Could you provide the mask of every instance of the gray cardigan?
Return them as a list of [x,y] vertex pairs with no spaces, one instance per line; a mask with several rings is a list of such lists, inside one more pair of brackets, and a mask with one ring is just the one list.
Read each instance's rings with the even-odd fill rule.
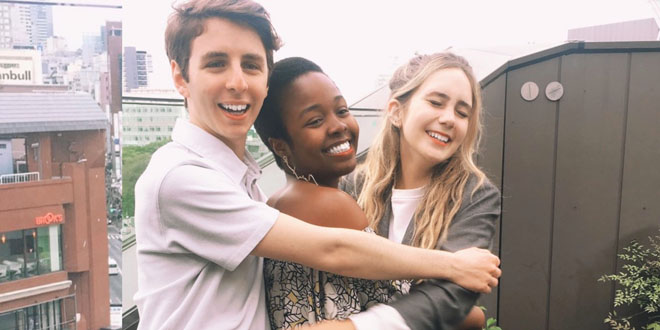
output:
[[[411,330],[437,330],[454,329],[462,322],[478,299],[479,294],[463,288],[449,281],[433,279],[412,287],[409,294],[403,296],[389,304],[399,312]],[[499,189],[486,179],[483,184],[475,193],[471,194],[478,180],[472,175],[465,186],[462,205],[449,226],[447,240],[435,248],[452,252],[469,247],[475,247],[491,249],[496,223],[500,215],[500,207],[501,203]],[[340,182],[340,188],[356,198],[364,181],[352,174]],[[386,203],[386,210],[384,218],[379,222],[378,234],[388,238],[389,226],[392,216],[390,195]],[[415,222],[411,221],[403,239],[403,244],[411,245]]]

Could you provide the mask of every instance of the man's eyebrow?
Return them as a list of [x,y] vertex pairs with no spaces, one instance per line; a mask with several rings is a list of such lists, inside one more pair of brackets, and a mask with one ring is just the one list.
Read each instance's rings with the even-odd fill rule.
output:
[[261,62],[265,62],[265,58],[261,55],[252,53],[249,53],[242,56],[243,59],[248,60]]
[[202,62],[209,61],[207,60],[218,58],[228,58],[228,54],[223,52],[219,52],[211,51],[212,52],[208,52],[202,56]]

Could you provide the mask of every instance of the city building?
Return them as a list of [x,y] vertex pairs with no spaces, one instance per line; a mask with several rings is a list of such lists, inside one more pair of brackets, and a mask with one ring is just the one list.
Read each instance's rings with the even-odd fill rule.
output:
[[129,92],[133,89],[142,88],[148,88],[149,84],[150,76],[153,72],[152,59],[151,54],[148,54],[146,51],[138,50],[134,47],[124,47],[123,66],[124,71],[123,80],[124,78],[123,84],[124,92]]
[[44,53],[51,54],[55,54],[65,52],[68,50],[68,43],[66,39],[62,37],[54,36],[47,38],[46,44],[46,48],[44,49]]
[[0,48],[30,48],[40,50],[45,49],[47,39],[53,35],[53,25],[52,8],[48,5],[22,4],[13,3],[2,3],[0,6]]
[[76,56],[75,52],[65,50],[61,50],[56,52],[44,52],[41,57],[42,59],[41,63],[43,75],[43,83],[50,85],[70,85],[69,77],[68,76],[69,66],[76,61]]
[[122,134],[121,141],[123,146],[134,145],[145,145],[151,143],[170,139],[173,128],[177,118],[187,117],[187,113],[185,109],[183,99],[176,91],[170,90],[151,90],[139,89],[123,95],[123,109],[121,118],[122,126]]
[[106,134],[109,124],[106,116],[89,94],[65,92],[0,93],[0,329],[100,329],[110,325],[108,249],[105,190]]
[[93,57],[97,54],[103,53],[102,44],[101,40],[103,36],[91,35],[83,35],[83,41],[81,49],[81,54],[83,61],[85,65],[91,65]]
[[263,157],[267,155],[271,155],[271,154],[266,145],[262,141],[255,129],[252,127],[248,132],[246,142],[246,148],[255,160],[259,160]]
[[6,3],[0,3],[0,49],[6,49],[11,48],[12,42],[12,27],[10,17],[10,4]]
[[[111,113],[116,114],[121,111],[122,103],[121,97],[122,93],[121,87],[122,81],[121,73],[122,75],[122,26],[121,22],[106,22],[106,33],[105,40],[107,48],[108,64],[110,76],[109,78],[110,84],[110,102],[109,104]],[[110,124],[114,127],[115,123],[113,122]],[[104,108],[105,104],[102,104],[102,108]]]
[[[183,98],[174,90],[163,90],[139,88],[123,95],[123,109],[121,118],[122,126],[122,136],[121,141],[123,146],[136,145],[145,145],[150,143],[169,140],[175,123],[178,118],[187,118],[188,114],[184,106]],[[246,148],[256,160],[270,153],[257,134],[252,128],[248,133],[246,144]]]

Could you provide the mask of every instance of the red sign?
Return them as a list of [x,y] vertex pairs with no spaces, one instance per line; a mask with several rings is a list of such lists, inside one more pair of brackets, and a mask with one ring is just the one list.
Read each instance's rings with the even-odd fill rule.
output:
[[35,224],[38,225],[49,225],[55,223],[62,223],[64,219],[62,214],[54,214],[50,212],[46,214],[46,215],[38,217],[35,218]]

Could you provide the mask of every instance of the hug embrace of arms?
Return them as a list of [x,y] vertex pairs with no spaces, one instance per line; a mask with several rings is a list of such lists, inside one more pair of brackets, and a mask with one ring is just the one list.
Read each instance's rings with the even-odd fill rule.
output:
[[[173,141],[156,152],[136,185],[136,231],[138,274],[138,289],[135,298],[140,314],[140,329],[270,329],[263,278],[263,257],[294,262],[339,275],[378,280],[433,278],[449,280],[471,290],[487,292],[497,283],[499,258],[482,249],[465,249],[455,253],[402,245],[372,234],[345,228],[329,228],[304,222],[267,205],[265,196],[256,184],[261,169],[245,150],[246,134],[259,114],[269,89],[268,78],[273,67],[273,52],[279,48],[280,42],[263,7],[253,1],[193,0],[177,5],[169,20],[166,32],[166,46],[176,89],[184,98],[190,120],[178,120],[172,135]],[[352,322],[344,323],[322,323],[317,325],[341,328]]]

